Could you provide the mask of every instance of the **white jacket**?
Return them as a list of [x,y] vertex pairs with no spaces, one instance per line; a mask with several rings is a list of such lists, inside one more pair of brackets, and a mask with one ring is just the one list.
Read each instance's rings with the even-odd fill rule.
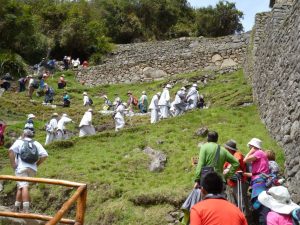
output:
[[156,93],[152,98],[151,102],[149,106],[149,109],[154,110],[158,110],[159,109],[158,105],[159,97]]
[[192,100],[193,102],[197,102],[199,97],[199,94],[196,88],[197,87],[191,87],[189,90],[189,91],[186,97],[187,99],[187,101]]
[[67,117],[62,117],[58,122],[57,126],[57,130],[59,130],[64,131],[65,129],[65,123],[68,123],[72,121],[73,120]]
[[89,111],[85,112],[83,116],[79,125],[79,127],[81,127],[85,125],[92,125],[92,112],[87,112]]
[[83,104],[84,106],[89,105],[89,97],[86,95],[84,95],[83,100]]
[[125,107],[123,104],[121,104],[117,106],[115,118],[124,119]]
[[168,88],[164,88],[159,100],[158,103],[159,106],[169,106],[170,102],[169,88],[168,90]]
[[52,133],[56,131],[58,123],[56,118],[52,118],[48,124],[46,129],[48,130],[46,131]]

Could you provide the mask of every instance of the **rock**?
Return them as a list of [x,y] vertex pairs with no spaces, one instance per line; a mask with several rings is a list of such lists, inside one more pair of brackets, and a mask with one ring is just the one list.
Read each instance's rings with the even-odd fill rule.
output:
[[238,65],[235,61],[229,58],[230,59],[225,59],[221,65],[221,69],[222,68],[230,67]]
[[201,127],[203,128],[199,128],[195,133],[196,136],[206,137],[209,131],[207,127]]
[[162,79],[167,76],[167,73],[165,71],[157,69],[151,67],[147,67],[143,69],[143,75],[147,77],[145,78],[151,78],[155,80],[160,79]]
[[149,156],[152,160],[150,164],[149,169],[152,172],[159,172],[163,170],[165,166],[167,159],[166,155],[160,152],[155,150],[150,147],[145,147],[143,151],[145,154],[149,155]]
[[211,60],[213,63],[218,62],[216,61],[221,61],[224,59],[220,56],[222,55],[217,54],[213,55],[213,56]]
[[165,142],[162,140],[157,140],[156,143],[159,144],[163,144]]
[[189,46],[191,48],[196,48],[200,45],[199,41],[195,40],[197,41],[192,42]]

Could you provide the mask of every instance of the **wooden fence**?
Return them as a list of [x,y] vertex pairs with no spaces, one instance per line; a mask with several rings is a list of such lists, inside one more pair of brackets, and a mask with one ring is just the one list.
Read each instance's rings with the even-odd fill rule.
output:
[[[0,175],[0,180],[28,181],[29,182],[42,183],[65,186],[70,187],[77,188],[74,194],[64,203],[60,209],[55,215],[54,217],[44,215],[36,214],[25,213],[9,212],[0,212],[0,216],[7,217],[21,218],[28,219],[35,219],[44,221],[48,221],[45,225],[54,225],[58,223],[66,224],[79,225],[84,225],[84,217],[86,208],[87,188],[86,184],[67,181],[63,180],[51,179],[40,178],[24,177],[20,177],[4,175]],[[77,200],[76,216],[75,220],[67,219],[63,218],[64,215]]]

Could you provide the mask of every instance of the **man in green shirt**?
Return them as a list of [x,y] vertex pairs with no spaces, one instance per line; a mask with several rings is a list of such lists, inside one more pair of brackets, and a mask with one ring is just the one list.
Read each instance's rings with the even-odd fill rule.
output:
[[[196,167],[195,183],[194,188],[200,187],[201,171],[204,166],[213,166],[215,157],[217,152],[218,144],[217,145],[218,137],[218,133],[214,131],[210,131],[208,134],[207,140],[208,142],[201,146],[199,154],[199,158],[197,168]],[[239,166],[239,163],[235,157],[231,154],[224,148],[220,145],[220,153],[219,158],[214,168],[217,173],[223,178],[224,183],[225,183],[225,179],[229,178],[234,174],[236,170]],[[231,165],[231,167],[229,171],[226,175],[223,175],[223,167],[225,162],[229,162]]]

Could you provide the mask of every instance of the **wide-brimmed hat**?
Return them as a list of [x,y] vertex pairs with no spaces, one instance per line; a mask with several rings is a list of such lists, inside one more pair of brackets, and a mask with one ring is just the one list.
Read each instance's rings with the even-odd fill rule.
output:
[[248,143],[248,145],[247,143],[248,147],[252,146],[257,148],[260,149],[262,148],[262,141],[260,139],[256,138],[252,138]]
[[88,112],[93,112],[93,110],[94,109],[90,108],[89,107]]
[[30,119],[37,117],[33,114],[28,114],[27,118]]
[[87,95],[87,92],[83,92],[83,95]]
[[61,117],[67,117],[69,116],[65,113],[61,115],[63,116]]
[[58,117],[58,113],[54,113],[53,112],[52,117]]
[[107,95],[103,95],[102,97],[106,99],[108,98]]
[[168,85],[167,83],[166,88],[171,88],[172,87],[169,83]]
[[273,211],[282,214],[290,214],[291,212],[299,207],[298,205],[291,201],[290,195],[287,188],[283,186],[276,186],[271,188],[267,191],[263,191],[263,192],[259,194],[258,199],[260,203],[269,208]]
[[181,87],[180,91],[181,90],[184,90],[185,92],[186,88],[185,87]]
[[236,146],[236,141],[231,139],[232,140],[227,141],[224,145],[225,148],[228,149],[232,150],[233,151],[237,151],[238,150]]
[[156,94],[160,96],[161,94],[161,92],[157,92]]
[[142,91],[142,94],[145,95],[146,95],[146,91]]
[[199,86],[195,83],[191,86],[195,87]]

